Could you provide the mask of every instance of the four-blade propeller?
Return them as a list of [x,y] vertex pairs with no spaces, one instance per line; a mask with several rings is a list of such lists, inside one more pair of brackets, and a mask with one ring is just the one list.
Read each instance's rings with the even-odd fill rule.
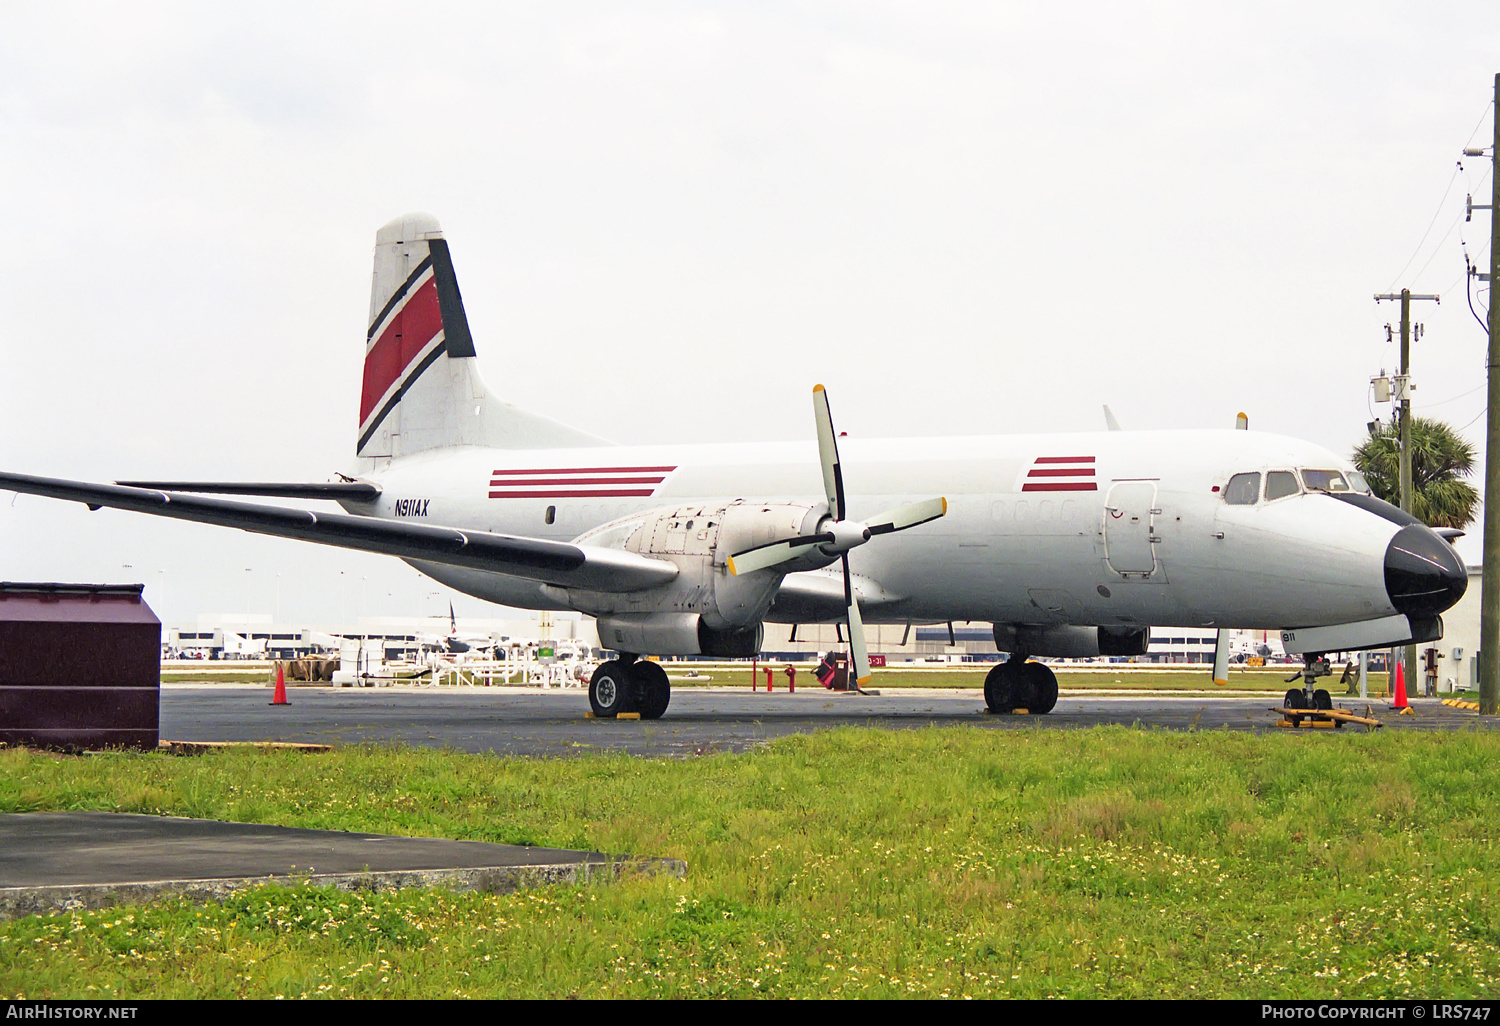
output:
[[755,547],[735,554],[728,561],[728,570],[737,575],[777,566],[803,555],[814,545],[823,556],[841,558],[847,611],[846,620],[850,642],[852,666],[858,684],[862,685],[870,680],[870,669],[862,622],[853,588],[848,557],[849,550],[870,540],[873,536],[891,533],[929,522],[943,516],[947,510],[946,498],[938,497],[908,504],[877,514],[863,522],[847,520],[846,499],[837,442],[825,389],[821,384],[814,386],[813,402],[822,474],[829,513],[820,520],[814,533]]

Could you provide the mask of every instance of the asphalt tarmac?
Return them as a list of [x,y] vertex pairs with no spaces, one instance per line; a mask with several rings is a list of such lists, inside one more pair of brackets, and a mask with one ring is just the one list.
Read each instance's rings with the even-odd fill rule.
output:
[[[602,751],[673,757],[746,750],[776,738],[845,726],[902,729],[964,725],[987,730],[1074,729],[1109,724],[1178,730],[1225,729],[1258,732],[1277,730],[1279,696],[1181,693],[1063,692],[1054,711],[1046,716],[988,715],[979,689],[882,689],[878,695],[827,692],[822,688],[751,692],[745,687],[674,687],[667,715],[656,721],[586,719],[590,707],[584,689],[412,687],[360,688],[290,687],[290,706],[270,706],[271,689],[257,686],[171,684],[161,688],[160,738],[178,741],[272,741],[329,744],[395,743],[522,756],[562,756]],[[1500,720],[1445,706],[1434,699],[1413,700],[1413,716],[1389,712],[1389,700],[1336,697],[1335,705],[1363,715],[1368,707],[1388,731],[1492,729]],[[1339,734],[1375,729],[1349,723]]]

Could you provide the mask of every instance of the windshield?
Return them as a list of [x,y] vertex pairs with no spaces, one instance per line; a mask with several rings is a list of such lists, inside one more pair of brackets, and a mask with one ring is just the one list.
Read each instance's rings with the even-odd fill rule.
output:
[[1306,488],[1311,491],[1344,492],[1352,490],[1342,473],[1335,470],[1325,470],[1303,469],[1300,472]]
[[1235,505],[1250,505],[1256,503],[1260,488],[1260,473],[1244,473],[1232,476],[1224,490],[1224,500],[1226,504]]
[[1300,493],[1300,488],[1295,475],[1288,471],[1272,471],[1267,474],[1265,498],[1269,501]]

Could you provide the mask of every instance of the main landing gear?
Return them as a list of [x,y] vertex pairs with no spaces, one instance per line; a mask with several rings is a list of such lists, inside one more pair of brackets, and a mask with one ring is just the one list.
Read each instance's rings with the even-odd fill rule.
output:
[[1331,675],[1331,663],[1322,653],[1309,653],[1303,655],[1304,667],[1300,672],[1287,679],[1287,683],[1301,679],[1305,682],[1303,687],[1290,689],[1285,693],[1284,708],[1296,710],[1331,710],[1333,706],[1331,694],[1325,689],[1314,689],[1314,683],[1318,677]]
[[1007,662],[996,665],[986,676],[984,691],[987,706],[992,713],[1010,713],[1022,708],[1033,714],[1047,714],[1055,707],[1058,695],[1058,684],[1054,673],[1041,662],[1028,662],[1025,653],[1013,653]]
[[657,662],[638,659],[636,655],[623,653],[619,658],[604,662],[595,671],[590,681],[589,698],[594,715],[600,718],[613,718],[625,713],[638,713],[641,719],[658,719],[666,712],[670,699],[670,684],[665,672]]

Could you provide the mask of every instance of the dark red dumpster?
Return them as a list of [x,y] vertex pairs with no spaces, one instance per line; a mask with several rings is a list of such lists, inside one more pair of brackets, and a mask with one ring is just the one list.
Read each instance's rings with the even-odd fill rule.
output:
[[142,598],[143,585],[92,585],[0,582],[0,744],[75,749],[124,748],[154,749],[159,741],[160,622]]

